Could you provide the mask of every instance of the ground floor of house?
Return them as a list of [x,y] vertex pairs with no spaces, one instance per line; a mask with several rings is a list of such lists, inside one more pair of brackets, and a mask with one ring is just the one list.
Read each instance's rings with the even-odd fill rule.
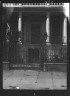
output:
[[[41,66],[42,61],[43,63],[44,64],[50,64],[63,63],[67,63],[67,19],[63,12],[59,11],[61,9],[56,9],[52,11],[53,10],[47,9],[48,10],[42,9],[43,10],[37,9],[23,9],[15,8],[15,9],[8,22],[8,24],[10,28],[10,34],[6,34],[6,38],[3,43],[3,62],[10,62],[10,66],[21,66],[21,67],[25,66],[30,68],[31,67]],[[45,32],[47,33],[47,37],[44,43],[43,36],[45,34]],[[10,42],[7,42],[8,41]]]

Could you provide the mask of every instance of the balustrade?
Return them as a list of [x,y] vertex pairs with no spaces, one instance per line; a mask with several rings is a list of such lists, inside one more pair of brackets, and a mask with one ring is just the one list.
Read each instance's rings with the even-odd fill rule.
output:
[[48,6],[55,5],[59,6],[57,5],[61,6],[62,5],[63,7],[64,3],[58,3],[50,2],[46,2],[44,3],[3,3],[3,7],[18,7],[31,6],[37,6],[37,4],[39,8],[41,6],[46,6],[47,5]]
[[52,44],[54,45],[50,45],[46,46],[45,50],[46,54],[45,53],[46,57],[47,61],[46,59],[47,62],[45,63],[66,63],[67,61],[67,46],[65,45],[61,45],[55,44],[57,45]]

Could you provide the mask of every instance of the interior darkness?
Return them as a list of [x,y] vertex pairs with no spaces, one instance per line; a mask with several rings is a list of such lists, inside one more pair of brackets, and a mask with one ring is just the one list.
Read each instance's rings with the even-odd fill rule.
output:
[[12,33],[12,37],[13,43],[17,43],[16,42],[18,38],[18,34],[19,36],[18,31],[18,15],[19,17],[18,12],[15,13],[14,11],[13,14],[11,16],[9,21],[10,23]]
[[50,27],[50,42],[53,44],[61,44],[62,42],[62,18],[59,16],[52,16],[50,24],[51,29]]
[[39,49],[28,49],[28,62],[31,63],[38,63],[39,61]]
[[18,15],[19,17],[18,12],[15,13],[14,11],[10,18],[9,22],[12,34],[10,40],[10,47],[11,45],[10,50],[10,58],[11,60],[9,61],[13,62],[17,62],[17,60],[18,60],[20,59],[16,59],[20,56],[16,54],[18,54],[18,50],[17,45],[19,35],[18,28]]
[[36,23],[33,23],[31,26],[31,44],[39,44],[40,42],[40,31],[41,27],[40,29],[40,24]]

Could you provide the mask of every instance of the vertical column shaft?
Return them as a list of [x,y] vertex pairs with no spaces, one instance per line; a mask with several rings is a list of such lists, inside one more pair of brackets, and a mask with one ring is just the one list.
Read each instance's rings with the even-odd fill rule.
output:
[[50,41],[50,17],[48,16],[50,16],[48,12],[47,14],[46,25],[46,31],[48,36],[46,42],[49,43]]
[[22,15],[20,11],[19,15],[18,24],[18,30],[19,32],[22,31]]
[[19,43],[22,44],[21,40],[22,38],[22,14],[23,13],[19,12],[18,25],[19,38],[18,39]]
[[63,44],[67,44],[67,17],[64,18],[63,27]]

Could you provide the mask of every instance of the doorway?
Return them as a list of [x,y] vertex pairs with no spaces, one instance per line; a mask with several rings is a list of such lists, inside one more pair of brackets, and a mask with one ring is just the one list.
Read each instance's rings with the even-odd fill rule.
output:
[[38,63],[39,61],[39,49],[35,48],[36,49],[30,49],[32,48],[28,49],[28,62],[31,63]]
[[62,42],[62,17],[56,16],[52,16],[50,22],[51,20],[50,25],[51,28],[50,29],[50,42],[53,44],[61,44]]
[[41,30],[41,26],[40,23],[36,22],[35,22],[31,24],[31,44],[39,44],[40,42],[40,35],[41,31],[39,30]]

